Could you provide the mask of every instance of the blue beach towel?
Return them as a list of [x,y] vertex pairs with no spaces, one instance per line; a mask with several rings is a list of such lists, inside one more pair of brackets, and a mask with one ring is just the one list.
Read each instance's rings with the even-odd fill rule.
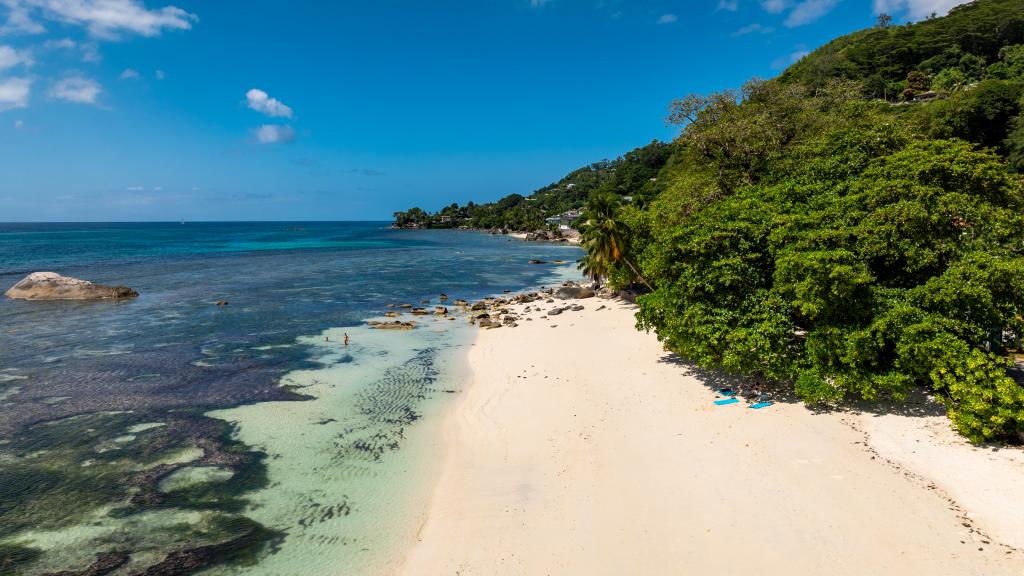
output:
[[760,402],[749,406],[749,408],[754,409],[759,409],[768,407],[774,404],[772,403],[774,402]]
[[719,400],[715,401],[714,404],[719,406],[731,404],[740,402],[739,401],[739,400],[735,398],[728,398],[730,399]]

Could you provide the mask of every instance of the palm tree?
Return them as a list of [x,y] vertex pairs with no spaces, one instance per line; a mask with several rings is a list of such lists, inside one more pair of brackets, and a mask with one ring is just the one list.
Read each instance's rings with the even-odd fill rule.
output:
[[598,192],[589,197],[584,210],[584,223],[581,227],[582,245],[587,254],[580,264],[580,269],[589,275],[597,277],[606,276],[615,263],[623,262],[649,290],[654,290],[626,255],[627,244],[625,239],[629,232],[628,227],[618,219],[620,200],[618,195],[607,192]]
[[578,263],[579,269],[588,277],[597,282],[603,277],[608,276],[609,271],[604,260],[588,253]]

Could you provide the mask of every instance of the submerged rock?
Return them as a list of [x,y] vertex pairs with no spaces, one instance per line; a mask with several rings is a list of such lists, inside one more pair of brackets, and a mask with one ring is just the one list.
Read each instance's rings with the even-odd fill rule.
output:
[[64,276],[53,272],[36,272],[29,275],[5,292],[6,296],[14,299],[37,300],[81,300],[104,299],[120,299],[137,297],[139,292],[124,286],[110,286],[98,284],[83,280]]
[[382,322],[371,326],[375,329],[396,330],[412,330],[415,326],[415,322],[407,322],[395,321],[393,322]]
[[166,493],[189,488],[201,484],[212,482],[224,482],[233,477],[234,473],[231,469],[214,466],[191,466],[176,469],[160,481],[159,486],[160,492]]

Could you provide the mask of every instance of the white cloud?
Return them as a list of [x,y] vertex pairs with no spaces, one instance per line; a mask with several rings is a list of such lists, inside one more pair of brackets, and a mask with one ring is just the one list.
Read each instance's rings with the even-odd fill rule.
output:
[[15,120],[13,123],[13,127],[16,129],[20,129],[24,128],[24,121],[19,119],[20,120]]
[[79,43],[69,38],[63,38],[59,39],[53,39],[43,42],[42,47],[46,50],[77,50],[81,52],[81,57],[84,62],[97,63],[101,61],[98,45],[96,42],[89,42]]
[[791,4],[790,0],[761,0],[760,2],[762,9],[770,13],[780,13],[787,9]]
[[137,70],[131,68],[127,68],[119,75],[119,79],[122,80],[138,79],[141,76]]
[[163,191],[163,187],[161,186],[154,186],[152,191],[159,192]]
[[543,6],[551,0],[530,0],[530,5],[534,8],[542,7]]
[[99,52],[98,44],[94,42],[80,44],[82,52],[82,59],[84,62],[97,63],[102,59]]
[[156,70],[154,73],[154,77],[158,80],[163,80],[166,76],[165,72],[162,70]]
[[4,45],[0,45],[0,72],[19,65],[30,66],[34,63],[30,54],[25,51],[19,51],[9,46]]
[[0,27],[0,34],[39,34],[45,31],[45,28],[31,18],[28,8],[15,1],[7,0],[1,0],[0,4],[8,9],[7,19]]
[[63,38],[59,39],[54,39],[48,40],[43,43],[43,47],[48,50],[67,49],[73,49],[77,48],[77,43],[73,40],[69,38]]
[[875,14],[886,13],[891,15],[895,13],[906,13],[908,19],[915,21],[925,18],[934,13],[940,16],[947,14],[954,7],[966,3],[966,0],[874,0],[874,10]]
[[102,90],[101,86],[94,80],[80,76],[72,76],[59,81],[52,85],[48,93],[51,98],[72,103],[95,104],[98,97]]
[[717,10],[722,10],[732,12],[736,12],[738,8],[738,0],[719,0],[717,7]]
[[771,67],[776,70],[784,68],[797,62],[811,52],[804,47],[798,46],[796,50],[788,55],[777,58],[771,63]]
[[127,191],[137,192],[140,191],[144,191],[144,186],[129,186],[124,189]]
[[765,26],[759,23],[755,23],[745,26],[735,31],[731,36],[742,36],[754,33],[768,34],[774,31],[774,27],[769,26]]
[[677,22],[678,18],[675,14],[668,13],[662,15],[657,22],[659,24],[671,24]]
[[270,97],[265,91],[256,88],[252,88],[246,94],[247,106],[251,109],[262,113],[271,117],[279,117],[292,118],[292,109],[278,100]]
[[7,78],[5,79],[0,79],[0,111],[8,110],[27,107],[33,80],[29,78]]
[[258,142],[262,144],[266,144],[287,143],[293,141],[295,137],[294,129],[290,126],[284,125],[263,125],[255,130],[254,134]]
[[832,11],[838,3],[838,0],[804,0],[794,7],[783,24],[788,27],[796,27],[808,24],[818,19]]
[[23,33],[41,33],[45,29],[38,22],[39,18],[85,27],[94,37],[115,38],[122,33],[132,33],[144,36],[157,36],[164,30],[189,30],[198,17],[174,6],[167,6],[156,9],[148,9],[140,0],[0,0],[0,4],[8,7],[8,17],[3,29]]

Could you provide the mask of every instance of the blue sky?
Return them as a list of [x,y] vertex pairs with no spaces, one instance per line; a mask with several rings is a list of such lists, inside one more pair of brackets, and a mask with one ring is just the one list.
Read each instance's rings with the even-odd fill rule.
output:
[[339,220],[388,219],[393,211],[415,205],[431,210],[454,201],[489,201],[513,192],[528,193],[578,167],[674,134],[663,124],[668,105],[675,98],[737,86],[752,76],[768,77],[832,37],[872,25],[879,10],[893,14],[901,22],[948,11],[956,0],[507,0],[331,2],[144,0],[0,0],[0,221],[255,220]]

